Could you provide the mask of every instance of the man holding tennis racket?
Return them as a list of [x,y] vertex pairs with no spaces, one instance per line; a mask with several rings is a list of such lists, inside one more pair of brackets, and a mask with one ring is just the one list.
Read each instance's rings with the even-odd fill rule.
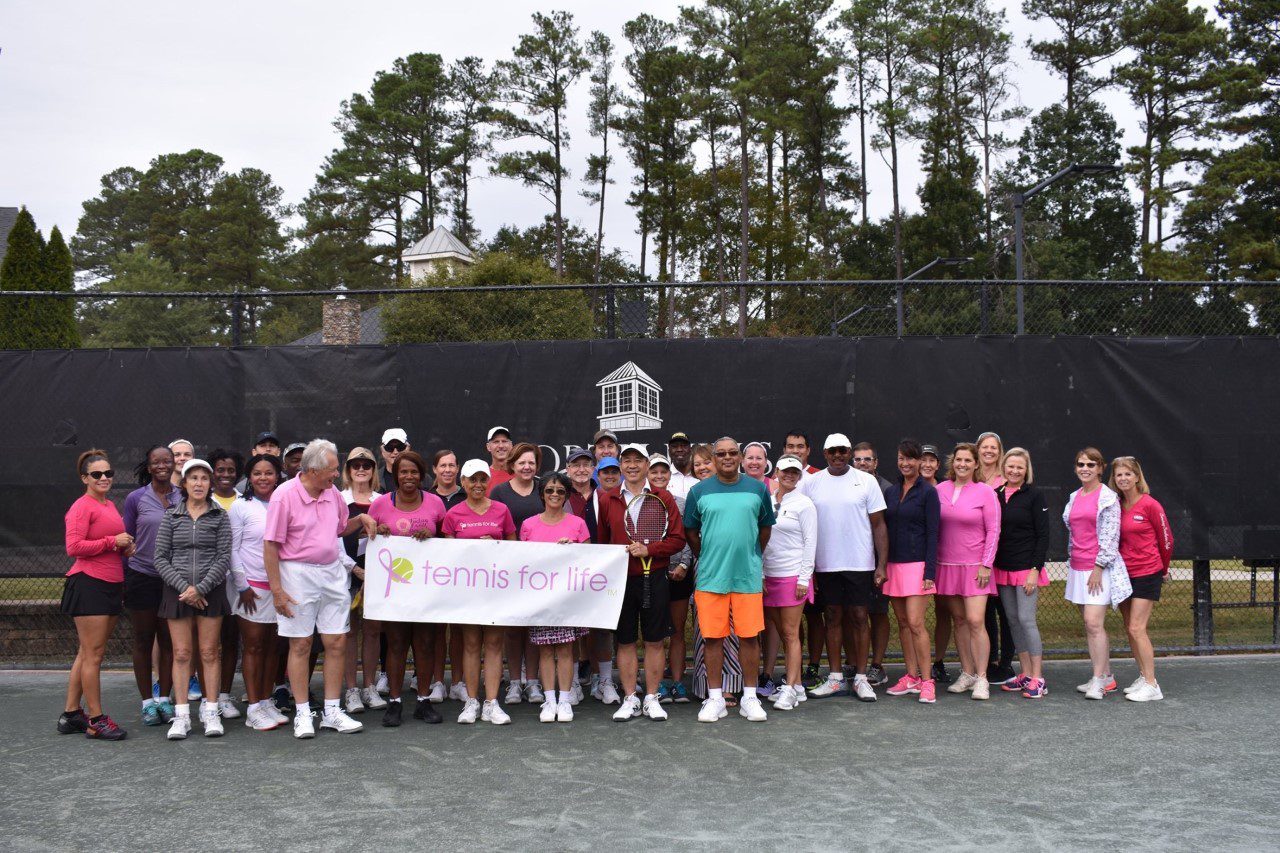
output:
[[[685,542],[683,525],[675,499],[667,490],[647,486],[648,455],[643,445],[629,444],[622,448],[619,460],[624,482],[618,491],[599,492],[600,514],[597,523],[597,543],[626,545],[629,554],[627,582],[616,635],[618,668],[625,699],[613,717],[614,721],[626,721],[643,714],[654,720],[666,720],[668,715],[659,702],[658,691],[664,667],[664,640],[672,634],[667,573],[670,558],[683,549]],[[638,696],[637,622],[645,645],[645,695],[642,703]]]

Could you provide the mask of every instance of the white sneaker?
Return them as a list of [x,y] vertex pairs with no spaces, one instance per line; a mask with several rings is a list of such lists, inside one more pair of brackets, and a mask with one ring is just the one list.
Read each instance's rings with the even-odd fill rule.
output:
[[1086,686],[1087,688],[1084,693],[1085,699],[1096,700],[1100,700],[1104,698],[1105,694],[1103,679],[1095,677],[1090,679]]
[[369,709],[376,710],[385,708],[387,703],[379,692],[376,687],[366,687],[361,692],[362,703]]
[[650,694],[644,697],[643,704],[643,711],[644,715],[655,721],[664,721],[668,719],[668,715],[656,695]]
[[563,701],[556,706],[556,718],[557,722],[571,722],[574,717],[573,705],[569,702]]
[[479,710],[479,702],[474,699],[468,698],[464,700],[464,706],[462,711],[457,718],[457,722],[461,724],[475,724]]
[[347,714],[358,714],[363,713],[366,709],[360,695],[361,691],[357,688],[352,687],[345,690],[344,707]]
[[864,702],[873,702],[877,701],[877,696],[874,689],[865,675],[856,675],[853,683],[853,687],[857,700]]
[[[1078,693],[1087,693],[1092,685],[1094,678],[1091,677],[1089,680],[1077,686],[1076,688]],[[1104,691],[1105,693],[1105,685],[1114,679],[1114,675],[1108,674],[1101,678]]]
[[539,680],[529,680],[526,685],[526,694],[528,702],[532,704],[542,704],[545,700],[545,695]]
[[375,691],[382,696],[389,695],[389,683],[385,672],[379,671],[375,683]]
[[831,673],[825,682],[817,687],[810,690],[809,692],[813,697],[818,698],[828,697],[845,691],[845,685],[843,675],[838,673]]
[[623,700],[611,679],[605,679],[601,681],[600,690],[599,700],[605,705],[618,704]]
[[1158,684],[1153,684],[1144,680],[1142,685],[1137,689],[1127,694],[1125,698],[1131,701],[1140,702],[1158,701],[1163,699],[1163,695],[1161,689]]
[[436,681],[431,684],[430,690],[426,698],[429,703],[436,704],[444,703],[446,693],[444,684],[440,681]]
[[315,734],[315,730],[314,721],[315,713],[311,711],[299,711],[295,716],[293,723],[294,727],[294,734],[295,738],[303,739],[314,738]]
[[323,714],[320,726],[321,729],[330,729],[340,733],[353,733],[361,731],[363,727],[362,723],[353,719],[342,710],[338,709],[327,709]]
[[808,700],[807,690],[801,685],[793,685],[792,687],[795,699],[797,705]]
[[217,707],[221,716],[225,718],[232,719],[240,718],[241,713],[233,701],[230,696],[219,696],[217,700]]
[[520,704],[523,700],[523,693],[519,681],[512,681],[509,685],[505,695],[504,701],[509,705],[514,704]]
[[273,730],[278,727],[278,723],[266,712],[260,708],[250,708],[246,714],[245,725],[257,731],[268,731]]
[[704,701],[698,714],[698,722],[713,723],[727,716],[728,713],[726,705],[723,699],[716,699],[710,697]]
[[798,702],[794,688],[789,685],[785,685],[771,697],[773,706],[776,710],[793,710],[796,706]]
[[507,713],[502,709],[498,702],[491,700],[486,700],[483,705],[481,715],[481,720],[497,725],[503,725],[511,723],[511,719]]
[[955,681],[947,687],[947,691],[954,694],[964,693],[972,690],[977,681],[977,677],[962,671]]
[[640,699],[636,694],[631,693],[622,701],[621,706],[613,715],[613,721],[627,721],[635,717],[640,716],[642,712]]
[[167,740],[179,740],[186,739],[191,729],[191,721],[189,716],[182,716],[178,715],[173,718],[167,734]]
[[990,687],[989,682],[985,677],[979,676],[975,682],[971,692],[971,699],[978,700],[989,700],[990,696]]
[[552,723],[556,721],[557,713],[557,705],[549,701],[544,701],[541,706],[539,714],[539,721],[542,723]]
[[739,701],[739,715],[753,722],[761,722],[767,720],[767,714],[764,709],[761,702],[756,694],[744,694]]
[[289,718],[280,711],[269,698],[259,709],[265,717],[275,722],[277,726],[283,725],[289,722]]
[[1126,695],[1138,691],[1141,686],[1147,683],[1144,676],[1140,675],[1129,686],[1125,687],[1123,691]]
[[220,737],[225,733],[220,717],[218,703],[202,703],[200,711],[200,720],[206,737]]
[[584,696],[581,684],[575,679],[570,692],[570,698],[567,700],[569,705],[576,706],[583,700]]
[[466,686],[464,682],[458,682],[450,686],[448,693],[448,698],[461,702],[465,704],[470,699]]

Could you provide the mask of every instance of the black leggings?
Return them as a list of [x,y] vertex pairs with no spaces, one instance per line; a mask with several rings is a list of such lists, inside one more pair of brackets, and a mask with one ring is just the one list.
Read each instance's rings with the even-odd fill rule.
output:
[[1011,628],[1002,603],[998,596],[988,596],[985,614],[985,626],[990,642],[990,663],[1004,666],[1011,665],[1015,655],[1014,641]]

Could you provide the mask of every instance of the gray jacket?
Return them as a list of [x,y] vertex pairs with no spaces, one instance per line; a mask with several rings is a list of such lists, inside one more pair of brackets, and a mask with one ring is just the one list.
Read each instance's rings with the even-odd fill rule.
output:
[[223,584],[229,570],[232,543],[231,528],[228,515],[216,502],[210,501],[208,509],[197,519],[191,519],[184,500],[167,511],[157,531],[154,560],[155,569],[166,584],[181,592],[194,585],[201,596],[205,597]]

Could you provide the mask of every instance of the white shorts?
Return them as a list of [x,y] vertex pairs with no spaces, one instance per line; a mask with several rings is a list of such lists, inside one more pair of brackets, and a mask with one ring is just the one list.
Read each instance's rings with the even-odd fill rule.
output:
[[245,620],[261,624],[276,624],[278,615],[274,609],[273,596],[269,589],[261,589],[251,586],[250,590],[256,595],[255,612],[249,613],[241,606],[238,593],[234,596],[233,605],[233,614]]
[[1068,568],[1065,596],[1068,601],[1078,605],[1095,605],[1110,606],[1110,575],[1108,571],[1102,571],[1101,576],[1102,585],[1099,594],[1091,594],[1088,588],[1088,581],[1091,571],[1080,571]]
[[349,631],[350,597],[348,573],[339,561],[327,566],[280,560],[281,583],[284,590],[295,602],[291,607],[293,617],[277,614],[278,636],[295,638],[310,637],[316,631],[322,634],[344,634]]

